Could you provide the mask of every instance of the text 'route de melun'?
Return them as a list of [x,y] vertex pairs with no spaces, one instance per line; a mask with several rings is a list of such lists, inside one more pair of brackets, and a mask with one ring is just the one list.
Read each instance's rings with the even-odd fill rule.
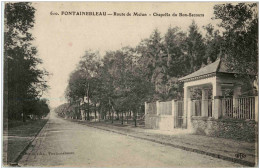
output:
[[154,12],[153,14],[149,14],[140,12],[136,12],[130,13],[131,12],[123,13],[113,12],[113,16],[159,16],[160,17],[171,16],[171,14],[167,13],[162,13],[164,14]]

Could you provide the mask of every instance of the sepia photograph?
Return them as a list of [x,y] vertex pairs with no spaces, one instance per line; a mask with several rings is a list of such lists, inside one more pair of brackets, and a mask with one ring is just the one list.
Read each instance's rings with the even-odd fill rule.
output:
[[164,168],[175,167],[258,167],[259,98],[258,53],[259,26],[258,19],[259,2],[248,2],[127,2],[12,2],[4,1],[2,5],[2,81],[2,167],[107,167],[148,168],[153,167]]

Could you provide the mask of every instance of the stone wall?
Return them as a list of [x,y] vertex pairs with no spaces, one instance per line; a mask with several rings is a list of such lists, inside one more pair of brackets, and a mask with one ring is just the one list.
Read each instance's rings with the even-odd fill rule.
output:
[[173,116],[169,115],[155,115],[147,114],[145,117],[145,127],[148,128],[152,129],[169,130],[173,130],[174,126],[174,120]]
[[157,102],[145,103],[145,127],[148,128],[152,129],[169,130],[173,130],[174,126],[174,118],[173,114],[175,110],[176,112],[176,107],[177,101],[171,101],[163,102],[155,101]]
[[162,130],[166,130],[170,131],[168,130],[173,130],[174,126],[174,120],[173,116],[169,115],[160,115],[159,118],[159,129]]
[[155,129],[159,129],[159,116],[155,114],[146,114],[145,117],[145,126],[146,128]]
[[205,117],[195,117],[193,116],[191,121],[193,129],[196,134],[206,135],[218,137],[235,139],[244,141],[253,142],[255,141],[258,136],[258,126],[257,122],[251,120],[251,121],[242,120],[234,119],[216,119]]

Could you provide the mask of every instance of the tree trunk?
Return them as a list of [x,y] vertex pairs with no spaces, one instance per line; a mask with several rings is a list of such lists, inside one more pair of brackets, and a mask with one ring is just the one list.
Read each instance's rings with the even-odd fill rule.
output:
[[85,108],[84,109],[84,113],[85,113],[84,118],[85,122],[87,119],[87,112]]
[[134,119],[135,127],[137,127],[137,120],[136,117],[137,119],[136,113],[137,113],[135,109],[134,115]]
[[96,102],[95,104],[95,123],[96,121]]
[[90,119],[90,115],[89,117],[90,112],[89,101],[89,96],[88,98],[88,105],[87,118],[88,122]]
[[99,107],[99,123],[100,121],[100,120],[102,109],[103,108]]
[[112,123],[113,125],[114,115],[114,111],[112,111]]
[[108,116],[109,114],[108,119],[110,120],[111,119],[110,114],[110,108],[108,106]]
[[90,120],[89,115],[90,111],[89,104],[89,89],[90,87],[88,82],[87,92],[88,104],[87,118],[87,120]]
[[122,114],[122,119],[121,123],[123,126],[123,111]]
[[22,112],[22,118],[23,122],[26,122],[25,116],[26,116],[24,112]]
[[117,113],[117,120],[120,120],[119,112],[115,112]]

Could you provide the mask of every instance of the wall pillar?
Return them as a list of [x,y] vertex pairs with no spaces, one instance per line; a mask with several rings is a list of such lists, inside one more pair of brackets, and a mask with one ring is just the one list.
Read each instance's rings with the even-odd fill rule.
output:
[[258,96],[255,96],[255,121],[258,122],[259,108],[258,103],[259,105],[258,100]]
[[222,116],[222,106],[221,102],[222,104],[221,99],[223,97],[219,96],[215,96],[213,102],[212,101],[212,106],[213,110],[212,115],[213,118],[218,119]]
[[158,101],[156,101],[156,114],[159,115],[160,113],[160,108],[159,105],[160,107],[160,102]]
[[176,121],[177,107],[178,109],[177,105],[177,101],[176,100],[172,100],[172,115],[173,125],[172,129],[174,129]]
[[222,113],[221,110],[221,102],[222,92],[220,83],[217,83],[217,81],[215,81],[211,84],[213,85],[213,89],[212,92],[213,90],[212,97],[215,99],[212,102],[212,117],[216,119],[219,119],[220,118],[222,114],[220,113]]
[[207,90],[204,88],[202,88],[202,100],[201,104],[202,108],[201,106],[201,113],[202,111],[201,115],[204,117],[208,116],[208,90]]
[[187,125],[187,129],[190,130],[192,130],[191,121],[191,106],[192,102],[191,104],[190,92],[189,88],[184,84],[184,103],[183,101],[184,105],[183,115],[184,117],[183,124],[186,125]]
[[84,110],[80,110],[81,112],[81,120],[83,120],[84,122],[85,118],[85,111]]
[[148,105],[146,101],[145,103],[145,115],[147,115],[148,111],[147,112],[148,109]]
[[177,100],[172,100],[172,117],[175,117],[177,112],[177,107],[178,109],[177,104]]
[[[192,112],[192,103],[191,98],[188,98],[187,101],[188,101],[187,106],[188,104],[187,113],[187,129],[191,131],[192,131],[191,119],[192,115],[191,116]],[[185,118],[184,119],[185,121]]]
[[[149,103],[145,102],[145,127],[148,128],[153,128],[151,126],[151,122],[150,115],[148,113],[148,104]],[[112,118],[114,116],[112,113]],[[112,112],[113,113],[114,113],[113,109]]]

